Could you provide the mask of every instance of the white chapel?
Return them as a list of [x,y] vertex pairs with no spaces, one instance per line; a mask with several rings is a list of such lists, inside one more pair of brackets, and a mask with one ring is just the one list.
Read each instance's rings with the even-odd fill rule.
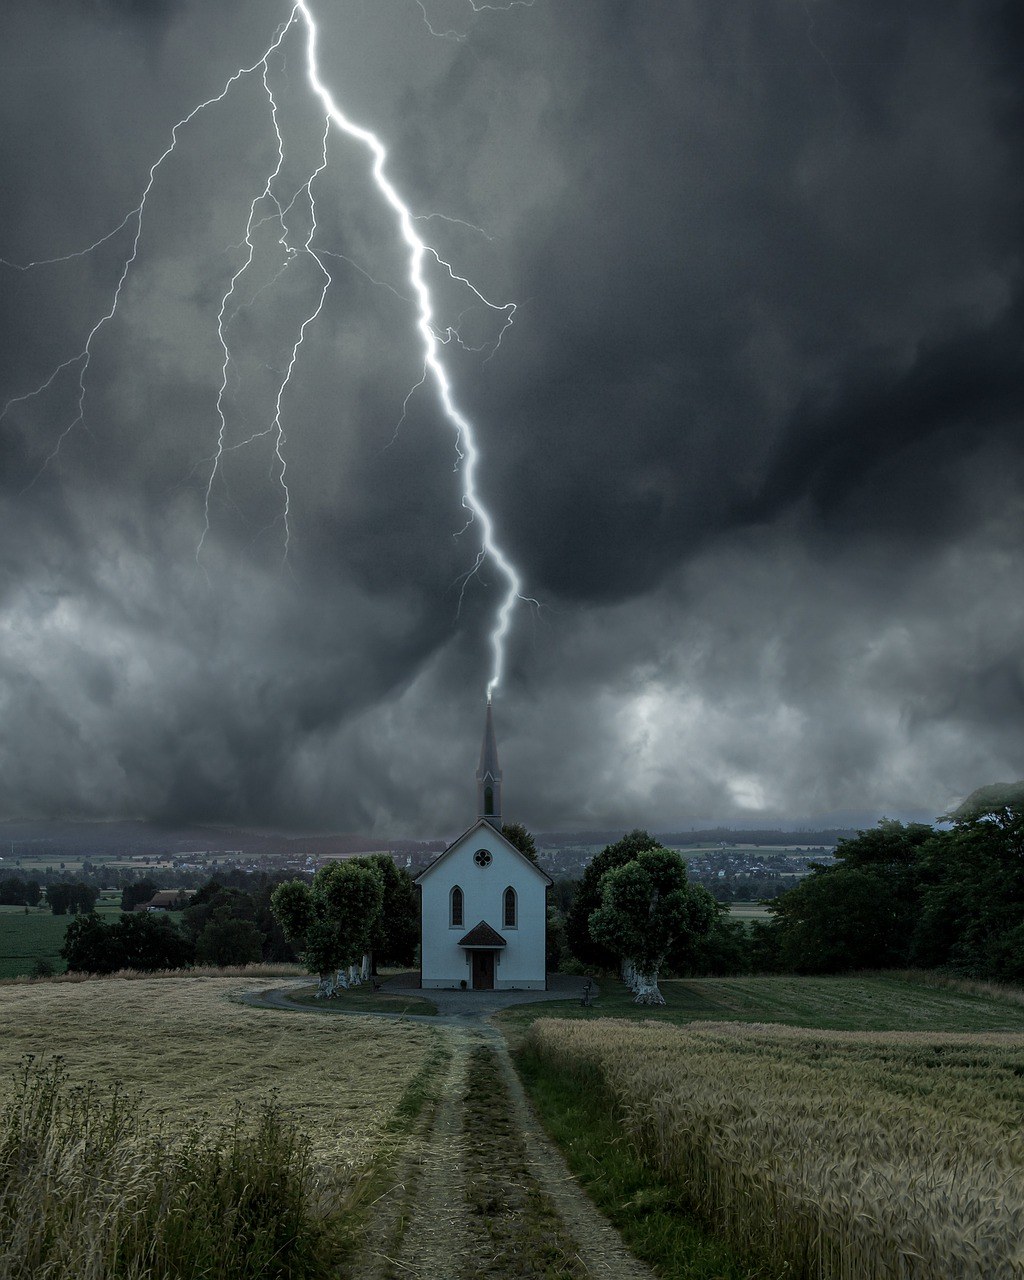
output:
[[552,879],[502,835],[501,774],[498,759],[491,704],[488,699],[483,740],[477,773],[478,819],[416,878],[421,888],[421,987],[426,988],[489,990],[546,990],[546,895]]

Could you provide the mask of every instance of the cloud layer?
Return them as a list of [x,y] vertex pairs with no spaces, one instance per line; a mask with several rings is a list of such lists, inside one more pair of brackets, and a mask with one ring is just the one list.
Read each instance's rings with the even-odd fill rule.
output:
[[[422,234],[491,297],[519,305],[497,354],[446,347],[456,392],[482,444],[481,490],[540,610],[518,610],[496,712],[511,815],[543,828],[938,813],[981,783],[1021,776],[1024,745],[1022,541],[1021,22],[1010,4],[721,5],[562,0],[474,14],[462,0],[424,0],[435,37],[414,0],[352,0],[320,11],[322,69],[340,103],[387,141],[392,178],[424,221]],[[335,280],[284,401],[290,541],[270,436],[229,451],[204,504],[218,432],[218,306],[243,258],[246,214],[276,156],[263,85],[253,76],[191,125],[157,176],[118,314],[95,339],[84,418],[52,452],[77,411],[74,370],[0,419],[0,813],[123,815],[426,835],[455,832],[468,821],[498,579],[487,567],[459,593],[479,543],[463,525],[453,434],[427,388],[402,405],[421,373],[403,256],[358,147],[336,138],[318,192],[316,245]],[[0,91],[5,198],[0,254],[9,265],[65,255],[106,235],[135,203],[173,125],[264,49],[289,6],[265,2],[61,4],[57,29],[41,6],[15,0]],[[124,233],[86,257],[3,273],[0,398],[22,395],[75,352],[108,305],[125,247]],[[226,442],[258,434],[318,274],[299,260],[281,278],[267,268],[232,319]],[[294,42],[274,79],[293,188],[315,162],[319,127]],[[448,282],[438,293],[468,347],[494,341],[496,320]]]

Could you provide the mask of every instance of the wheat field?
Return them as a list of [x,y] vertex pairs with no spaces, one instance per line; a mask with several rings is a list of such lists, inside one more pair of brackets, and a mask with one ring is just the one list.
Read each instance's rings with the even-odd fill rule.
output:
[[141,1096],[143,1109],[173,1126],[205,1115],[218,1122],[232,1119],[237,1106],[252,1113],[273,1090],[288,1117],[311,1138],[315,1160],[337,1167],[358,1168],[371,1158],[399,1099],[424,1060],[436,1033],[421,1025],[359,1016],[320,1016],[248,1007],[238,1002],[240,993],[255,986],[252,977],[177,976],[127,979],[114,977],[71,983],[0,984],[0,1099],[11,1095],[17,1066],[31,1053],[38,1060],[61,1056],[70,1081],[122,1082],[128,1090]]
[[639,1156],[680,1188],[682,1198],[735,1247],[771,1267],[771,1273],[825,1280],[1007,1280],[1024,1275],[1024,1036],[1018,1033],[967,1034],[815,1031],[778,1026],[703,1023],[682,1028],[657,1024],[541,1019],[533,1025],[527,1046],[551,1066],[609,1091]]

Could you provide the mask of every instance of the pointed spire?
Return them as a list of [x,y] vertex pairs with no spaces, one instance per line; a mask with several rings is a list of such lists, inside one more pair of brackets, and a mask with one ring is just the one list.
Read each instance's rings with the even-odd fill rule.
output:
[[478,816],[489,822],[499,832],[502,824],[501,813],[501,785],[502,775],[499,767],[491,700],[488,695],[486,710],[484,733],[476,777],[478,794]]

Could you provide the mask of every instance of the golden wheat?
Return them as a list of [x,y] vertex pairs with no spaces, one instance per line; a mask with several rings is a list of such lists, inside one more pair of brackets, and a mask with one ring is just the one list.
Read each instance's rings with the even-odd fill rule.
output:
[[1024,1102],[1024,1035],[1014,1034],[845,1033],[773,1026],[704,1023],[681,1029],[651,1022],[540,1020],[529,1034],[533,1049],[556,1067],[585,1079],[596,1071],[613,1095],[639,1155],[680,1187],[686,1200],[736,1246],[757,1254],[787,1275],[828,1280],[1003,1280],[1024,1275],[1024,1139],[1020,1131]]

